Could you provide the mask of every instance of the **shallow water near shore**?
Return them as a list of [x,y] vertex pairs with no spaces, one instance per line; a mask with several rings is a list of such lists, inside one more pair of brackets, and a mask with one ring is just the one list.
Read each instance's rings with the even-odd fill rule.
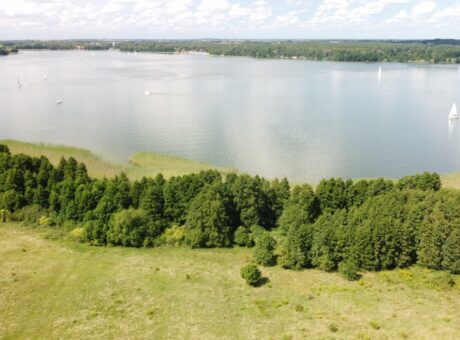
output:
[[[110,51],[22,51],[17,55],[0,58],[0,139],[11,139],[72,145],[87,148],[115,161],[125,161],[131,154],[141,151],[152,151],[174,155],[269,177],[287,177],[295,181],[314,181],[329,176],[356,177],[397,177],[423,171],[453,172],[460,169],[460,121],[449,124],[448,115],[453,102],[460,104],[460,70],[454,65],[426,65],[318,62],[182,55],[167,55]],[[378,67],[382,66],[382,77],[378,79]]]

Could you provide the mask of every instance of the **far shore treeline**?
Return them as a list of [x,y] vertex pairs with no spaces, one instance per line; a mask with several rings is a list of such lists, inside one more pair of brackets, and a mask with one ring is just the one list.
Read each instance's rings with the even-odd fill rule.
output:
[[19,51],[15,48],[8,48],[4,46],[0,43],[0,56],[6,56],[10,54],[11,53],[16,53]]
[[184,53],[191,52],[204,52],[212,55],[231,56],[243,56],[259,58],[320,60],[329,61],[364,62],[383,62],[446,63],[451,64],[460,63],[460,40],[448,39],[436,39],[432,40],[311,40],[307,41],[297,40],[192,40],[120,40],[116,41],[102,40],[49,40],[43,41],[29,40],[7,41],[0,42],[8,49],[40,49],[63,50],[73,49],[102,50],[113,48],[128,52]]
[[[279,264],[286,268],[298,269],[316,267],[329,271],[348,267],[372,271],[407,267],[415,264],[460,274],[460,191],[441,189],[440,177],[435,172],[405,177],[397,181],[380,179],[354,181],[337,178],[322,180],[314,190],[308,183],[291,187],[287,179],[269,181],[258,176],[231,174],[225,176],[214,170],[165,179],[160,175],[131,182],[124,173],[110,179],[95,179],[88,176],[86,166],[73,158],[62,159],[55,168],[46,157],[33,157],[22,154],[11,155],[7,146],[0,144],[0,221],[17,221],[67,230],[76,238],[94,245],[110,245],[132,247],[184,246],[199,248],[208,247],[254,246],[255,261],[264,265]],[[278,255],[272,252],[278,242]]]

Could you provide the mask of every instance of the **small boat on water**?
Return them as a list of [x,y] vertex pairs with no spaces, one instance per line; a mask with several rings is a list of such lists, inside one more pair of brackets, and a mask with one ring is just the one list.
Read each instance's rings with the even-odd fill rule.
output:
[[145,93],[144,94],[148,96],[149,96],[153,93],[152,92],[147,90],[143,92]]
[[456,103],[454,103],[451,109],[449,116],[449,120],[458,119],[459,117],[457,110]]
[[63,100],[57,100],[56,103],[58,105],[63,103]]
[[382,77],[382,68],[383,67],[379,66],[378,75],[378,80],[380,81]]

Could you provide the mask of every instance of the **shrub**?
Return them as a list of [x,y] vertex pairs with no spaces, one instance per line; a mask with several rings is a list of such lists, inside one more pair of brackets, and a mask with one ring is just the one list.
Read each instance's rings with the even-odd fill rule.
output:
[[38,222],[37,220],[39,226],[50,226],[51,224],[51,218],[49,216],[43,215],[38,219]]
[[10,154],[10,151],[8,146],[4,144],[0,144],[0,153],[3,153]]
[[381,327],[378,322],[377,322],[373,320],[371,321],[369,322],[371,323],[369,323],[372,328],[376,330],[379,330]]
[[141,247],[144,243],[144,241],[147,236],[149,220],[147,213],[142,210],[129,209],[127,210],[123,210],[114,214],[109,225],[109,229],[107,233],[107,241],[114,245],[122,245],[128,247]]
[[256,225],[253,225],[249,228],[251,233],[251,237],[255,242],[255,239],[262,235],[266,233],[266,230],[262,227],[260,225],[254,224]]
[[328,328],[331,332],[335,332],[334,333],[338,331],[338,327],[333,323],[331,323],[332,324],[329,324]]
[[82,227],[78,227],[74,229],[70,232],[70,234],[71,238],[76,241],[81,243],[85,241],[87,239],[86,230],[86,229]]
[[249,264],[243,267],[242,267],[240,272],[242,277],[247,283],[248,284],[252,286],[256,286],[258,284],[262,277],[262,275],[260,271],[256,265],[252,264]]
[[22,208],[16,211],[11,215],[11,219],[15,221],[19,221],[23,222],[27,224],[35,225],[39,222],[40,218],[47,215],[47,214],[46,210],[45,210],[38,205],[30,205]]
[[443,290],[451,288],[456,285],[455,276],[448,272],[440,271],[434,271],[429,279],[429,283],[433,288]]
[[182,226],[173,225],[172,227],[166,229],[162,235],[161,235],[157,241],[157,244],[161,245],[174,246],[179,246],[183,244],[185,239],[185,228],[186,227]]
[[347,280],[352,281],[359,280],[361,276],[358,272],[358,267],[355,262],[350,260],[342,261],[339,265],[339,273],[341,273]]
[[335,263],[331,260],[329,255],[327,253],[323,255],[318,259],[318,264],[320,269],[325,271],[327,272],[331,272],[335,270],[336,268]]
[[242,247],[250,247],[254,246],[254,241],[249,228],[244,226],[239,226],[241,227],[238,227],[234,234],[234,243]]
[[300,312],[304,311],[304,307],[301,305],[297,304],[295,307],[295,311]]
[[11,217],[11,213],[8,210],[4,209],[0,209],[0,222],[5,222],[9,221]]
[[107,224],[103,223],[102,221],[96,220],[89,220],[91,221],[87,221],[84,225],[84,229],[86,230],[86,236],[88,241],[93,245],[102,245],[106,244],[107,240]]
[[264,233],[257,238],[253,253],[256,263],[265,266],[272,266],[276,264],[276,256],[274,255],[274,251],[276,244],[275,239],[271,237],[269,233]]

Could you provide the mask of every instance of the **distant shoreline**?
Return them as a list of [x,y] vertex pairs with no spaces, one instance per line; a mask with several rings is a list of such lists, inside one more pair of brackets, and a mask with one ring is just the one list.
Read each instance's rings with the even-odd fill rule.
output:
[[116,49],[122,52],[149,52],[167,54],[193,54],[219,56],[236,56],[260,59],[276,59],[346,62],[385,63],[391,62],[417,64],[460,64],[460,40],[435,39],[433,40],[410,40],[406,41],[394,40],[313,40],[304,41],[290,40],[257,41],[247,40],[116,40],[112,41],[104,40],[21,40],[0,42],[5,48],[25,50],[91,50],[89,51]]

